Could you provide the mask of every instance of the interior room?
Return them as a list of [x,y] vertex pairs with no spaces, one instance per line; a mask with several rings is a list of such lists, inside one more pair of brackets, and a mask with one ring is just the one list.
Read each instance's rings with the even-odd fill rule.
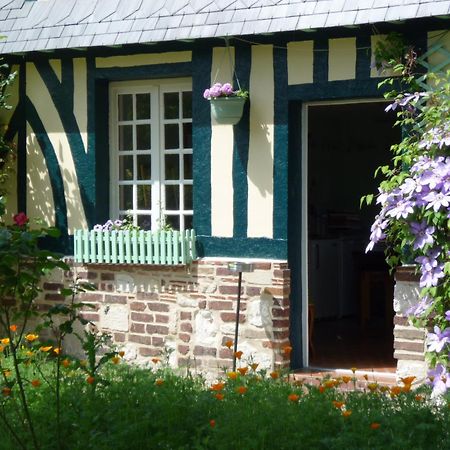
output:
[[393,279],[384,260],[384,248],[378,245],[371,253],[365,254],[372,222],[378,210],[376,205],[359,207],[362,195],[376,193],[381,178],[373,178],[377,167],[388,164],[391,158],[390,146],[401,139],[401,130],[394,126],[395,114],[385,112],[386,103],[381,101],[371,102],[360,102],[309,105],[308,113],[308,282],[310,353],[309,362],[311,367],[347,369],[353,367],[388,371],[394,369],[393,348]]

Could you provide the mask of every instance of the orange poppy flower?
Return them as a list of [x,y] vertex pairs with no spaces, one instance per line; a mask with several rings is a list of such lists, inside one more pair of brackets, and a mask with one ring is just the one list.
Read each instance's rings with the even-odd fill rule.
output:
[[5,396],[6,397],[11,395],[11,388],[7,387],[3,387],[5,388],[2,388],[2,392],[3,396]]
[[282,348],[284,355],[289,356],[292,351],[292,347],[289,345],[287,345],[283,347]]
[[370,428],[374,430],[375,430],[379,428],[380,428],[381,424],[376,422],[374,422],[370,424]]
[[324,386],[329,389],[335,387],[339,384],[337,380],[331,379],[332,380],[327,380],[324,382]]
[[318,389],[320,393],[324,393],[326,389],[324,386],[320,385],[318,388]]
[[368,375],[366,374],[364,374],[363,377],[367,382],[368,380]]
[[33,342],[39,338],[39,336],[35,334],[30,333],[26,335],[25,338],[28,342]]
[[61,348],[54,348],[53,351],[55,354],[59,355],[61,352]]
[[274,371],[270,373],[270,376],[273,380],[274,378],[274,380],[279,378],[279,373],[275,371]]
[[41,385],[41,381],[37,379],[35,379],[31,381],[31,385],[36,388],[40,387]]
[[347,384],[349,382],[352,380],[352,377],[348,376],[344,376],[346,375],[342,376],[342,381]]
[[4,351],[4,348],[1,344],[0,347],[0,353]]
[[7,377],[11,376],[12,373],[11,370],[9,370],[5,369],[4,371],[3,369],[3,374],[6,378]]
[[352,367],[351,369],[352,373],[354,373],[358,370],[357,369],[356,367]]
[[10,339],[8,338],[3,338],[0,340],[1,344],[2,344],[6,346],[10,344]]
[[411,390],[411,385],[409,384],[405,384],[402,388],[402,392],[410,392]]
[[227,377],[233,380],[237,379],[238,373],[234,371],[231,371],[227,373]]
[[424,397],[421,395],[416,395],[415,398],[415,400],[420,402],[424,400]]
[[209,422],[211,428],[214,428],[216,424],[216,421],[213,419],[212,418]]
[[224,345],[229,349],[231,349],[231,348],[233,345],[233,341],[229,340],[227,341],[226,341]]
[[91,385],[94,384],[95,380],[96,379],[92,376],[88,376],[86,380],[87,383]]
[[52,349],[52,346],[42,346],[38,349],[43,352],[47,352]]
[[244,386],[238,386],[240,387],[236,388],[236,392],[241,395],[245,394],[247,392],[248,388]]
[[250,364],[250,366],[254,372],[255,370],[256,372],[257,367],[258,369],[259,364],[257,363],[254,363]]
[[14,325],[10,325],[10,327],[9,327],[12,332],[16,332],[18,327],[17,325],[13,324]]
[[297,403],[300,397],[298,394],[292,393],[288,396],[288,400],[295,403],[296,401]]
[[214,384],[212,384],[210,389],[213,391],[219,391],[223,390],[223,389],[225,385],[223,382],[218,382]]
[[236,351],[234,354],[235,357],[240,360],[243,354],[243,352],[241,351]]
[[249,367],[240,367],[242,368],[237,368],[237,369],[242,376],[245,376],[246,372],[247,374],[248,368]]
[[384,385],[383,386],[379,386],[381,387],[379,388],[381,392],[385,392],[389,391],[389,387]]
[[333,404],[336,408],[341,409],[345,404],[344,402],[340,401],[332,401]]
[[125,354],[125,352],[123,351],[119,351],[118,354],[121,358],[123,358]]
[[119,356],[115,356],[111,358],[112,363],[114,364],[118,364],[120,362],[120,358]]
[[401,382],[406,385],[411,385],[414,381],[417,378],[414,376],[410,376],[408,377],[400,378]]
[[151,362],[152,361],[155,365],[156,364],[160,362],[160,358],[152,358]]
[[222,401],[224,398],[224,394],[220,393],[216,393],[215,396],[216,399],[220,401]]
[[66,368],[68,368],[70,365],[71,364],[70,360],[66,359],[65,358],[62,362],[62,365]]
[[352,412],[352,410],[346,410],[342,412],[342,416],[345,418],[347,418],[351,416]]
[[395,396],[399,395],[402,390],[402,388],[398,386],[394,386],[390,388],[390,393],[391,397],[395,397]]
[[159,378],[155,380],[155,384],[158,386],[160,386],[164,384],[164,380],[160,378]]
[[371,383],[368,383],[367,388],[368,386],[368,389],[372,392],[376,391],[378,388],[378,384],[375,382]]

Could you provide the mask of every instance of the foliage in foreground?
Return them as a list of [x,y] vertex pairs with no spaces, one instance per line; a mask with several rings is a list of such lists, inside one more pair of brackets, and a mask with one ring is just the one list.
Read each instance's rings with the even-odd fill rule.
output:
[[[208,386],[201,378],[191,376],[181,377],[164,368],[152,370],[125,365],[106,365],[102,378],[95,391],[87,381],[84,372],[78,369],[72,360],[63,368],[61,428],[64,438],[61,448],[70,449],[286,449],[378,449],[441,449],[450,448],[450,409],[445,401],[441,406],[429,404],[425,393],[398,387],[392,389],[382,388],[373,382],[368,392],[354,391],[344,393],[338,389],[338,385],[346,382],[351,386],[350,376],[339,380],[324,380],[318,388],[289,382],[281,377],[277,379],[264,378],[252,371],[245,374],[231,373],[223,380]],[[37,387],[27,384],[31,413],[37,430],[40,447],[46,449],[57,448],[57,433],[53,413],[54,392],[44,384]],[[0,449],[15,449],[14,441],[4,426],[0,423]],[[1,397],[0,406],[12,413],[16,403],[15,395]],[[25,379],[37,377],[31,365]]]

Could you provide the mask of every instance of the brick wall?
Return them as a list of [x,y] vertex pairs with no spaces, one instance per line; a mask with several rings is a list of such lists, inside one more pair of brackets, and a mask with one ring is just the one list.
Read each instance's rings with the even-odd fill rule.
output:
[[[199,260],[188,266],[92,265],[87,266],[72,264],[73,270],[69,273],[56,272],[43,285],[43,297],[39,305],[43,311],[56,302],[64,302],[58,290],[76,278],[96,284],[97,291],[80,294],[80,300],[91,304],[95,307],[84,312],[84,317],[96,324],[98,328],[111,334],[118,347],[126,351],[125,358],[129,360],[144,363],[157,356],[166,348],[172,349],[171,364],[175,366],[191,366],[213,372],[232,363],[232,351],[224,345],[227,340],[234,340],[235,318],[238,276],[227,269],[227,261]],[[290,272],[285,262],[258,261],[254,263],[254,272],[243,274],[242,280],[239,348],[248,358],[251,354],[261,367],[271,369],[288,365],[289,361],[281,348],[289,344],[289,314]],[[69,352],[78,353],[75,342],[68,341]]]
[[420,290],[419,283],[419,277],[415,275],[415,267],[410,267],[402,267],[397,270],[395,278],[396,282],[394,293],[394,309],[396,314],[394,318],[394,356],[397,360],[397,377],[416,376],[419,383],[425,381],[427,374],[428,366],[425,360],[426,340],[427,329],[418,329],[409,322],[406,311],[412,306],[418,303]]

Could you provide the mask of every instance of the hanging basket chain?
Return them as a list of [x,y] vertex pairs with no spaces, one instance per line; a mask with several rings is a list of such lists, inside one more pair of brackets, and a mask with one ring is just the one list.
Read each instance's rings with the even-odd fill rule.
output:
[[235,69],[235,64],[233,61],[231,54],[231,49],[229,43],[229,38],[224,38],[226,46],[225,49],[226,51],[222,53],[222,57],[220,61],[219,67],[216,70],[215,76],[214,77],[213,84],[217,83],[217,78],[220,72],[224,62],[225,56],[228,55],[229,64],[231,75],[231,83],[232,85],[234,79],[235,79],[237,84],[238,90],[241,90],[241,86]]

